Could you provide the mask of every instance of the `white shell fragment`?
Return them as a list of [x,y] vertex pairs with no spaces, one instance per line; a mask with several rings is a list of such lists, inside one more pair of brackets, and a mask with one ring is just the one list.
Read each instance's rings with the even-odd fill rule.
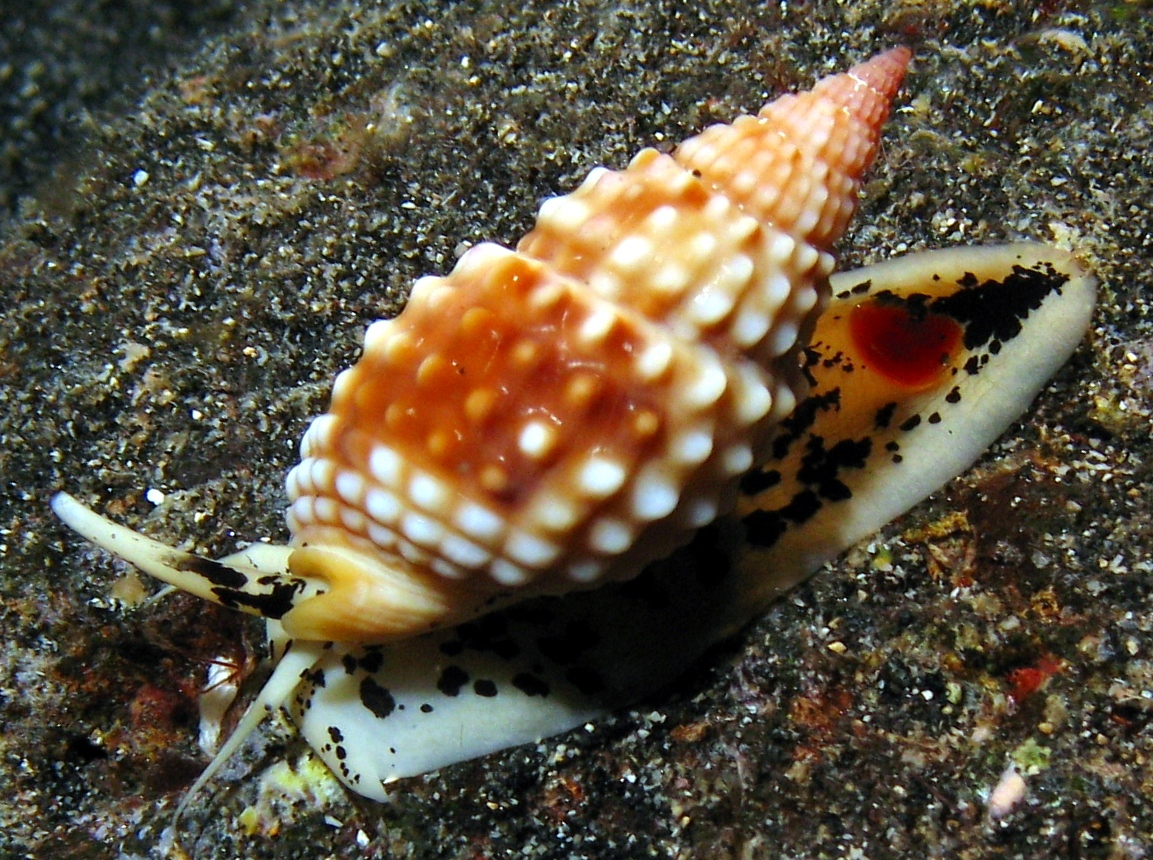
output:
[[1028,790],[1026,780],[1014,765],[1009,765],[1002,773],[997,783],[989,794],[987,802],[987,812],[991,821],[998,822],[1008,816],[1026,797]]

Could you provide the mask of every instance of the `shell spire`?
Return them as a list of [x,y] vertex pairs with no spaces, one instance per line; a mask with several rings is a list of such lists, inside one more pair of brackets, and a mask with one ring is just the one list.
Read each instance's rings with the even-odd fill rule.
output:
[[677,162],[700,175],[754,217],[827,251],[843,234],[856,208],[860,180],[877,155],[881,130],[889,114],[891,103],[901,84],[911,53],[906,47],[896,47],[840,74],[823,78],[808,92],[785,95],[765,105],[755,117],[744,115],[731,124],[713,126],[681,144],[675,155]]
[[634,576],[733,505],[740,476],[761,460],[772,427],[791,412],[805,387],[796,357],[826,298],[834,243],[854,211],[860,177],[877,153],[879,134],[910,55],[897,48],[798,95],[784,95],[753,116],[709,128],[668,155],[646,148],[621,172],[596,168],[576,191],[543,203],[535,226],[514,251],[484,242],[465,253],[448,276],[419,279],[401,316],[371,325],[360,362],[337,377],[330,412],[316,420],[302,441],[302,461],[288,476],[293,574],[320,586],[322,593],[298,604],[282,618],[289,635],[311,639],[383,641],[466,620],[502,604],[541,593],[560,593]]

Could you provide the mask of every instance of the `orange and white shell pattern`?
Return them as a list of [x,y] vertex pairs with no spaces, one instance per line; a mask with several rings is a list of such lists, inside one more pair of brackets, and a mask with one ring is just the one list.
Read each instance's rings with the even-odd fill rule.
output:
[[[294,575],[326,581],[328,592],[297,605],[283,620],[291,636],[348,641],[385,641],[472,618],[503,602],[540,593],[558,593],[636,575],[646,563],[669,553],[733,503],[738,478],[757,462],[769,428],[790,413],[803,389],[796,355],[824,301],[833,261],[830,251],[854,212],[861,177],[876,155],[879,135],[910,55],[899,47],[818,83],[810,92],[780,97],[752,116],[709,128],[668,155],[646,148],[622,172],[596,168],[575,192],[543,203],[534,229],[512,251],[486,242],[467,251],[448,276],[419,279],[401,316],[369,327],[362,359],[336,379],[330,411],[315,421],[302,439],[302,462],[288,475]],[[324,608],[340,595],[340,617]]]

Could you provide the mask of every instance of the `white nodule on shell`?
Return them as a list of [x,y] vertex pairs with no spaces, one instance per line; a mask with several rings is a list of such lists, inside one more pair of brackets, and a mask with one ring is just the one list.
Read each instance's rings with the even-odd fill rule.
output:
[[683,432],[677,436],[670,447],[670,454],[677,462],[687,465],[703,463],[712,453],[714,442],[712,433],[702,427]]
[[795,222],[795,228],[804,234],[808,234],[814,231],[819,221],[820,211],[819,209],[809,207],[802,211]]
[[655,233],[668,233],[672,231],[680,216],[676,207],[670,204],[662,204],[652,211],[646,219],[648,227]]
[[729,218],[729,236],[732,241],[737,242],[743,242],[748,240],[754,236],[758,231],[762,230],[762,224],[756,219],[748,215],[743,214],[733,218]]
[[397,487],[401,481],[402,462],[398,453],[389,447],[382,445],[375,445],[371,453],[368,464],[370,473],[375,480],[386,487],[393,488]]
[[716,255],[718,244],[717,236],[713,232],[703,230],[696,233],[689,241],[689,254],[691,258],[702,261],[712,258]]
[[651,285],[657,292],[673,295],[677,295],[685,291],[689,285],[691,273],[689,269],[675,259],[664,260],[652,278]]
[[340,508],[340,522],[343,528],[352,533],[357,534],[365,534],[367,531],[368,521],[364,514],[355,508],[342,506]]
[[375,523],[368,523],[367,534],[371,542],[377,547],[386,551],[392,552],[396,550],[398,539],[396,533],[389,529]]
[[493,562],[489,568],[492,578],[503,585],[512,587],[524,585],[531,579],[530,573],[523,568],[504,559],[497,558]]
[[304,463],[309,461],[303,461],[290,470],[285,481],[287,493],[290,503],[300,497],[310,494],[313,489],[309,480],[307,468]]
[[438,278],[436,283],[430,290],[426,299],[428,311],[444,313],[445,311],[444,305],[452,298],[456,291],[456,287],[446,279]]
[[433,353],[426,356],[421,362],[417,368],[415,379],[418,386],[427,387],[436,385],[438,372],[445,366],[446,362],[444,356],[438,353]]
[[547,224],[559,233],[566,233],[575,232],[587,221],[591,214],[587,205],[570,195],[548,198],[541,205],[538,216],[538,223]]
[[733,206],[730,200],[721,193],[714,193],[709,196],[702,213],[708,221],[718,224],[727,224],[731,227],[744,221],[752,221],[755,228],[756,222],[750,217],[732,213]]
[[767,388],[759,366],[744,363],[737,368],[741,387],[735,399],[737,421],[749,425],[758,421],[768,414],[773,402],[772,392]]
[[778,386],[777,395],[772,405],[773,414],[776,420],[782,420],[787,416],[793,413],[796,407],[797,402],[796,395],[792,388],[785,386]]
[[642,351],[636,358],[636,369],[641,379],[647,381],[653,381],[659,378],[667,370],[671,363],[673,354],[672,346],[666,341],[654,341]]
[[783,319],[769,335],[767,346],[770,355],[775,357],[783,355],[787,352],[796,344],[799,333],[798,323],[790,319]]
[[714,497],[707,497],[699,496],[690,500],[682,509],[683,522],[689,528],[701,528],[715,520],[719,511],[718,500]]
[[802,315],[806,314],[816,306],[818,299],[818,295],[815,289],[808,287],[803,289],[795,288],[792,295],[792,306],[795,311]]
[[583,560],[572,564],[568,569],[568,574],[569,578],[578,583],[590,583],[595,581],[601,577],[604,571],[604,563],[592,560]]
[[433,275],[426,275],[417,278],[414,282],[410,292],[410,301],[415,296],[427,298],[437,287],[445,282],[444,277]]
[[[468,249],[458,260],[453,272],[454,280],[460,283],[473,279],[475,275],[484,273],[491,268],[503,257],[513,255],[511,251],[492,242],[481,242]],[[420,278],[416,283],[414,290],[427,278]]]
[[313,451],[317,448],[319,441],[317,435],[312,432],[315,421],[309,427],[301,438],[299,446],[299,456],[303,459],[309,457]]
[[699,374],[684,393],[685,402],[690,408],[701,409],[715,404],[725,392],[728,382],[724,369],[717,360],[711,356],[712,360],[705,362],[699,370]]
[[440,546],[440,552],[447,559],[463,568],[470,569],[479,569],[491,561],[492,555],[483,548],[461,536],[449,533],[445,535]]
[[561,548],[553,543],[522,531],[513,530],[507,538],[504,545],[503,552],[510,560],[523,566],[540,570],[549,566],[558,558],[561,552]]
[[749,282],[755,271],[755,265],[753,261],[747,254],[737,253],[729,258],[718,277],[718,282],[728,290],[737,293]]
[[441,557],[434,557],[429,562],[431,571],[444,578],[457,580],[465,578],[467,572],[458,566]]
[[634,484],[632,492],[632,512],[636,519],[643,522],[653,521],[666,516],[674,510],[679,500],[679,488],[658,464],[650,464],[641,471]]
[[728,184],[736,194],[743,197],[752,195],[750,194],[756,186],[759,178],[757,174],[751,170],[741,170],[732,176]]
[[524,425],[518,438],[518,447],[525,456],[538,461],[548,456],[554,448],[557,440],[557,432],[550,424],[539,420],[531,420]]
[[365,332],[364,339],[364,348],[365,352],[371,352],[378,348],[387,341],[393,326],[393,320],[377,320],[370,324]]
[[536,221],[550,221],[556,217],[557,211],[565,204],[566,198],[571,195],[564,194],[553,197],[545,197],[541,203],[541,208],[536,210]]
[[313,497],[311,507],[312,515],[317,522],[333,525],[338,524],[339,520],[340,506],[335,499],[327,497]]
[[391,363],[403,360],[405,351],[414,348],[414,341],[411,335],[403,330],[397,330],[380,343],[380,351],[385,360]]
[[493,318],[493,314],[491,310],[483,307],[471,307],[464,311],[460,317],[459,326],[460,331],[464,333],[473,333],[486,330],[490,325]]
[[[656,151],[651,147],[645,147],[638,152],[629,160],[628,167],[631,168],[643,167],[648,161],[652,159]],[[597,170],[602,170],[606,168],[598,167]]]
[[529,301],[530,307],[534,312],[543,313],[553,308],[566,296],[568,291],[563,283],[551,280],[544,280],[537,288],[532,291]]
[[403,539],[397,540],[397,548],[401,557],[414,565],[424,566],[429,564],[431,557],[427,551]]
[[771,260],[779,266],[790,261],[797,248],[797,242],[792,236],[780,231],[774,231],[768,250],[768,254]]
[[597,455],[593,455],[588,458],[580,468],[577,477],[578,489],[588,496],[595,498],[605,498],[616,492],[623,484],[627,476],[626,468],[619,462]]
[[499,398],[498,392],[492,388],[476,388],[467,395],[464,402],[464,414],[472,424],[479,424],[487,418],[495,407]]
[[534,523],[541,528],[560,533],[570,530],[579,521],[582,511],[570,496],[543,491],[534,498],[526,514],[526,521]]
[[795,287],[789,277],[778,271],[767,279],[764,289],[764,294],[768,300],[768,306],[775,311],[788,300]]
[[714,326],[726,317],[732,310],[735,296],[715,286],[711,286],[699,292],[693,297],[689,310],[689,314],[694,323],[702,327]]
[[400,524],[401,532],[413,543],[424,548],[433,548],[439,545],[444,536],[444,526],[436,519],[409,510],[401,519]]
[[737,346],[749,350],[764,338],[770,327],[771,321],[768,315],[753,307],[746,307],[739,312],[730,329],[732,339]]
[[632,271],[640,268],[650,262],[655,252],[652,242],[644,236],[632,235],[621,241],[612,251],[610,257],[610,263],[626,271]]
[[333,385],[333,398],[343,398],[349,395],[353,387],[356,383],[356,379],[351,368],[340,371],[337,375]]
[[723,467],[729,476],[743,475],[753,465],[753,455],[748,443],[738,443],[731,446],[724,451],[722,459]]
[[612,330],[615,324],[617,316],[613,309],[605,304],[594,310],[579,327],[578,334],[579,338],[590,346],[598,344],[604,340]]
[[358,507],[362,506],[369,485],[360,474],[354,471],[346,469],[339,469],[336,474],[334,484],[337,495],[344,501],[350,505]]
[[303,497],[293,500],[288,510],[287,517],[290,531],[294,533],[298,531],[313,520],[312,511],[312,502],[311,497]]
[[803,216],[797,223],[795,229],[802,235],[809,235],[815,228],[819,221],[821,213],[829,196],[829,190],[827,186],[816,182],[811,189],[807,202],[808,206]]
[[383,489],[374,487],[369,489],[365,496],[364,508],[370,517],[381,524],[394,525],[398,520],[403,510],[402,503],[396,495]]
[[620,296],[623,284],[621,280],[612,269],[603,269],[590,275],[588,282],[589,289],[596,295],[604,299],[615,300]]
[[465,534],[486,544],[490,544],[498,538],[502,532],[505,524],[502,518],[488,509],[474,503],[466,502],[457,509],[454,518],[455,525]]
[[821,259],[820,252],[814,247],[807,243],[801,243],[795,246],[796,250],[794,258],[794,264],[799,271],[804,272],[808,272],[816,268]]
[[427,473],[416,473],[409,482],[409,495],[412,501],[424,510],[434,513],[442,512],[448,506],[451,495],[451,490],[447,484]]
[[669,189],[673,196],[680,197],[687,193],[692,186],[700,185],[701,180],[691,172],[682,170],[673,172],[667,176],[666,181]]
[[309,480],[316,491],[322,493],[331,491],[334,487],[337,470],[336,466],[332,461],[325,459],[312,459],[309,464]]
[[515,367],[527,369],[533,367],[538,360],[541,350],[540,344],[534,339],[530,337],[526,337],[515,342],[507,353],[511,363]]
[[338,420],[334,415],[326,414],[320,416],[313,420],[302,438],[300,448],[300,454],[302,458],[307,458],[315,451],[330,445],[338,425]]
[[635,531],[627,522],[613,518],[605,517],[597,520],[589,531],[589,545],[592,550],[605,555],[616,555],[622,553],[630,547],[635,535]]
[[582,190],[590,190],[597,185],[601,178],[610,172],[609,169],[603,166],[597,166],[592,169],[578,188],[578,192]]

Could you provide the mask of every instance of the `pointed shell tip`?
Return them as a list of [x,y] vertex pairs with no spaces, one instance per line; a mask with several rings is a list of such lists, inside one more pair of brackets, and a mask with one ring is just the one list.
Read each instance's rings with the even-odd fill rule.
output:
[[913,52],[904,45],[894,47],[855,66],[848,73],[855,78],[865,83],[888,98],[893,98],[902,82]]

